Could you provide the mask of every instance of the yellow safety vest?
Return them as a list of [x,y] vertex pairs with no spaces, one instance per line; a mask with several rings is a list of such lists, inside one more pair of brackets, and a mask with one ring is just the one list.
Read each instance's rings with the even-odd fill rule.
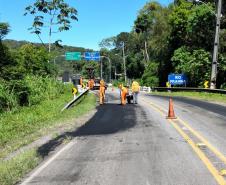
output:
[[139,82],[134,81],[132,84],[132,92],[139,92],[140,88],[139,84],[137,83]]

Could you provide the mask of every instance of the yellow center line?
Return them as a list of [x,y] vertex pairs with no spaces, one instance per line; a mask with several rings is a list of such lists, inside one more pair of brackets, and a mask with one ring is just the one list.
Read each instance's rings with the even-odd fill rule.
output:
[[178,116],[178,120],[186,127],[200,140],[216,155],[220,159],[226,164],[226,157],[218,150],[212,145],[202,136],[190,126],[187,124],[189,123],[187,123],[180,118]]
[[[183,120],[179,117],[177,117],[177,120],[182,124],[189,129],[190,132],[194,135],[203,143],[211,150],[214,154],[226,164],[226,157],[216,148],[207,141],[199,132],[194,130],[187,122]],[[163,111],[167,112],[168,111],[164,109],[157,105],[153,103],[150,104],[161,110],[162,111]]]
[[218,170],[215,168],[211,162],[206,156],[199,148],[183,130],[173,121],[172,120],[168,120],[181,135],[189,144],[195,152],[203,162],[210,172],[214,177],[218,183],[220,185],[226,185],[226,182],[224,178],[220,175]]
[[[207,157],[200,149],[184,131],[173,121],[172,120],[168,120],[180,134],[187,142],[192,148],[205,165],[210,172],[216,180],[217,181],[219,185],[226,185],[226,182],[224,178],[220,175],[219,171],[215,168],[211,162]],[[149,103],[149,105],[163,116],[165,116],[165,111],[157,105],[153,103]],[[182,124],[189,128],[188,129],[192,132],[194,132],[194,129],[193,129],[188,125],[182,120],[179,118],[178,120],[183,123],[185,123],[186,124]],[[204,142],[204,140],[206,145],[208,143],[207,147],[211,146],[205,139],[201,137],[203,142]],[[211,147],[214,151],[216,152],[216,149]],[[197,134],[200,136],[196,131],[195,130],[195,134]]]

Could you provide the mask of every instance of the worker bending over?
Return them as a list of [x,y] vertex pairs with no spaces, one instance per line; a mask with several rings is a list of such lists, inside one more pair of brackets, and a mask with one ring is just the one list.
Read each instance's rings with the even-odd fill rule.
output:
[[127,88],[122,85],[124,84],[121,84],[119,85],[121,97],[121,104],[124,105],[126,104],[126,96],[128,92],[128,89]]
[[95,83],[93,79],[90,79],[88,82],[88,87],[91,91],[93,88]]
[[79,82],[79,86],[80,84],[82,88],[83,83],[83,79],[81,75]]
[[100,82],[99,96],[100,98],[100,105],[104,104],[105,96],[105,83],[103,79],[101,79]]

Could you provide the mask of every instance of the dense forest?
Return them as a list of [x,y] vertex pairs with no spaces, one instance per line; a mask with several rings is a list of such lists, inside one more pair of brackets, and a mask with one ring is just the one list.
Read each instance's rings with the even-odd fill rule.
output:
[[[109,38],[104,39],[100,42],[100,46],[104,55],[108,55],[112,60],[112,64],[116,69],[116,71],[122,72],[123,68],[122,61],[122,47],[124,42],[125,48],[127,74],[128,78],[140,80],[141,84],[149,86],[166,86],[168,74],[173,73],[182,73],[187,75],[188,79],[188,86],[195,87],[203,87],[204,81],[210,81],[212,57],[213,50],[216,19],[215,13],[216,7],[215,1],[211,0],[205,0],[202,2],[194,3],[183,0],[177,0],[167,7],[163,6],[157,2],[149,2],[140,10],[134,23],[133,28],[130,32],[123,32]],[[226,9],[226,5],[223,4],[221,21],[220,40],[219,54],[218,59],[217,88],[226,88],[226,17],[225,13]]]

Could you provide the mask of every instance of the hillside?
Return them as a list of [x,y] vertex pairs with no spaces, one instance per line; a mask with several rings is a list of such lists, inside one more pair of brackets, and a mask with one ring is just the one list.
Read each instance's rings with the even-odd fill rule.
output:
[[[59,47],[56,47],[53,43],[52,47],[52,51],[57,52],[55,53],[63,54],[68,51],[78,51],[78,52],[93,51],[90,49],[85,49],[87,48],[73,46],[63,45],[63,48]],[[3,43],[11,49],[14,50],[19,48],[23,45],[30,43],[34,44],[35,45],[43,45],[40,43],[34,43],[27,41],[18,41],[9,39],[5,39],[4,41],[3,39]],[[48,44],[45,44],[46,48],[48,48]]]
[[[52,47],[52,52],[51,52],[55,58],[55,61],[54,58],[51,62],[55,64],[57,66],[60,77],[62,75],[64,71],[69,71],[71,74],[81,70],[81,66],[79,69],[77,65],[75,65],[75,62],[71,62],[65,61],[64,57],[62,56],[66,53],[64,52],[82,52],[82,53],[86,51],[92,51],[94,50],[84,48],[82,47],[71,46],[63,45],[63,47],[55,47],[57,46],[53,44]],[[19,41],[8,39],[6,39],[2,41],[10,50],[15,51],[13,50],[17,50],[23,45],[31,43],[27,41]],[[39,46],[43,45],[40,43],[32,43],[33,44]],[[48,50],[48,44],[45,44],[46,49]]]

